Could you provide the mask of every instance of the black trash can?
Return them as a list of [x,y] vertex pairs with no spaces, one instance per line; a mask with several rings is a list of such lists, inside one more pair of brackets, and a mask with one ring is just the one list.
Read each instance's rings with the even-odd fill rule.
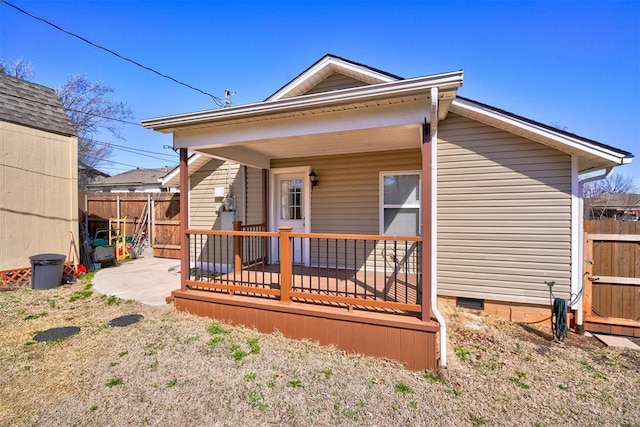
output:
[[30,257],[31,265],[31,281],[32,289],[51,289],[60,285],[62,281],[64,267],[65,255],[55,254],[41,254]]

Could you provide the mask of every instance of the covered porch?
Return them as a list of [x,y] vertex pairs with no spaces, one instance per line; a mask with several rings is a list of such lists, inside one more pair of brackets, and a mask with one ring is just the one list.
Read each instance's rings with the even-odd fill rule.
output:
[[[310,339],[349,351],[398,360],[411,369],[435,369],[446,359],[444,337],[438,338],[444,327],[435,305],[435,197],[436,158],[434,154],[439,120],[444,119],[462,81],[461,71],[405,80],[389,78],[374,70],[367,76],[353,74],[354,78],[369,80],[368,85],[316,93],[304,92],[337,67],[347,74],[349,66],[331,58],[306,71],[263,103],[149,120],[144,123],[147,127],[174,134],[174,146],[180,149],[180,189],[190,189],[189,151],[203,158],[221,159],[262,171],[262,219],[249,227],[236,221],[234,226],[209,229],[189,227],[189,193],[181,190],[181,289],[173,293],[176,308],[269,332],[277,330],[290,337]],[[395,199],[385,184],[395,180],[403,189]]]

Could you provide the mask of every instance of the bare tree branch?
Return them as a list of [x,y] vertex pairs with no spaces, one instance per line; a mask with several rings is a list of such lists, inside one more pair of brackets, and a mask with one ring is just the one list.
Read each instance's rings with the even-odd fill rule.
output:
[[78,162],[80,166],[94,168],[101,162],[110,157],[113,153],[111,148],[102,144],[92,142],[100,131],[106,130],[115,136],[122,139],[119,125],[117,121],[129,119],[133,116],[130,109],[125,103],[112,100],[110,96],[115,92],[112,88],[99,82],[90,82],[84,75],[71,75],[63,86],[56,90],[78,134]]
[[632,177],[615,174],[605,179],[588,183],[584,187],[584,201],[585,209],[591,218],[623,218],[630,215],[635,215],[634,212],[640,209],[640,196],[638,188]]
[[21,57],[8,63],[0,59],[0,72],[20,79],[30,81],[33,77],[35,73],[31,61],[26,61]]

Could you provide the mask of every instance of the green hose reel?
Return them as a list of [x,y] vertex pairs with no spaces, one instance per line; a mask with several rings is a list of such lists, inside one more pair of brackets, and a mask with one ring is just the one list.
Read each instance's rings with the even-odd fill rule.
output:
[[553,335],[557,340],[562,341],[568,336],[569,329],[568,324],[568,317],[567,313],[568,309],[568,301],[562,298],[554,298],[552,289],[555,284],[554,281],[545,282],[549,288],[550,300],[552,309],[551,314],[551,327]]

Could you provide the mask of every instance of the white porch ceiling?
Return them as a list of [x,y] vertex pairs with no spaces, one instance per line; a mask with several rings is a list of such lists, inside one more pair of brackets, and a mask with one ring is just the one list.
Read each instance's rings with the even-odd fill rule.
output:
[[267,168],[271,159],[335,155],[351,153],[394,150],[419,147],[422,140],[422,128],[419,124],[380,128],[324,133],[249,141],[222,146],[197,147],[194,151],[205,155],[243,163],[255,167]]

